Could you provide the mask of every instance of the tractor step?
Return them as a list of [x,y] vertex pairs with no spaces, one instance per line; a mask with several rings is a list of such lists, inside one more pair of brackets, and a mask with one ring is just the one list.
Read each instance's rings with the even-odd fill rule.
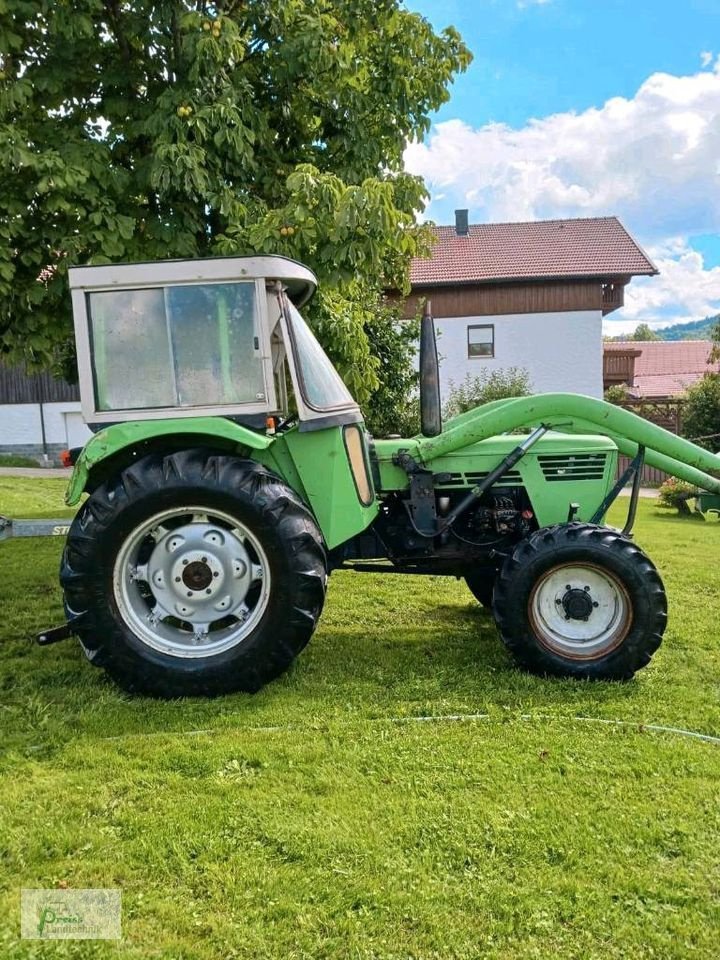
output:
[[69,623],[64,624],[53,628],[50,628],[36,635],[36,643],[41,646],[45,646],[53,644],[69,638],[74,634]]

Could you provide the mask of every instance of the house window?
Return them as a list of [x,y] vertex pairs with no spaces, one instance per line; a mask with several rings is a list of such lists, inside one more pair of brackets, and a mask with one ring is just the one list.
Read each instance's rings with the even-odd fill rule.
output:
[[494,325],[473,325],[468,327],[468,358],[489,357],[494,357]]

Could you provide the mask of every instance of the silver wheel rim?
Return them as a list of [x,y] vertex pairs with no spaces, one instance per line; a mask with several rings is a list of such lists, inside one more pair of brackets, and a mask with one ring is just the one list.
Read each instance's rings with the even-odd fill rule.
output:
[[529,602],[530,621],[537,638],[546,648],[567,658],[581,660],[600,658],[620,645],[629,632],[632,622],[632,607],[628,593],[621,581],[612,572],[593,564],[565,564],[551,569],[540,578],[533,589]]
[[156,651],[179,658],[195,658],[216,656],[238,646],[252,633],[267,607],[270,589],[270,575],[267,557],[257,537],[243,524],[229,514],[205,507],[189,505],[164,511],[149,518],[131,532],[118,552],[113,573],[113,595],[121,618],[141,642]]

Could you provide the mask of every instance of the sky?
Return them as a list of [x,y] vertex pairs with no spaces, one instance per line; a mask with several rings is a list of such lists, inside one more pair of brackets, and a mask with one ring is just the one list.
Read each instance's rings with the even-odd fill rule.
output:
[[453,24],[475,56],[472,65],[454,81],[449,100],[434,117],[431,131],[422,144],[409,144],[404,158],[407,170],[424,176],[431,199],[424,216],[438,223],[453,224],[455,208],[468,208],[471,223],[617,215],[661,271],[659,276],[633,280],[626,290],[625,307],[605,318],[605,331],[612,335],[630,331],[641,321],[657,327],[720,313],[720,0],[406,0],[406,7],[427,17],[437,30]]

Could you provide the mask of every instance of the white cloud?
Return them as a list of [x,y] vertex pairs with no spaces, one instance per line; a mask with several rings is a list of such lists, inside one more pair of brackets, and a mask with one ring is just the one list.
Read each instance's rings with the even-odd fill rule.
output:
[[687,77],[653,74],[642,86],[633,99],[615,98],[581,113],[563,113],[532,121],[518,131],[498,122],[475,129],[459,119],[437,124],[426,144],[411,144],[406,151],[406,168],[425,177],[433,191],[441,189],[457,203],[471,206],[475,215],[488,220],[516,220],[558,216],[598,215],[616,212],[650,238],[676,235],[685,225],[700,233],[720,228],[720,68]]
[[675,322],[683,322],[714,314],[720,309],[720,265],[706,270],[701,253],[692,250],[682,238],[674,238],[664,245],[648,251],[660,271],[660,275],[652,278],[637,279],[625,289],[625,307],[622,313],[623,319],[640,321],[671,314]]
[[[615,97],[600,107],[532,120],[519,130],[496,122],[475,129],[459,119],[437,124],[426,144],[411,144],[406,151],[406,168],[425,177],[433,196],[441,191],[454,206],[470,208],[472,221],[498,221],[617,214],[639,240],[655,250],[661,275],[646,282],[634,281],[627,291],[626,318],[657,316],[658,311],[695,318],[720,309],[720,268],[704,270],[702,257],[688,247],[688,237],[720,231],[720,57],[711,68],[683,78],[659,72],[650,76],[631,99]],[[432,204],[426,212],[432,218]]]
[[710,66],[713,60],[713,53],[710,51],[704,51],[700,53],[701,64],[704,68]]

